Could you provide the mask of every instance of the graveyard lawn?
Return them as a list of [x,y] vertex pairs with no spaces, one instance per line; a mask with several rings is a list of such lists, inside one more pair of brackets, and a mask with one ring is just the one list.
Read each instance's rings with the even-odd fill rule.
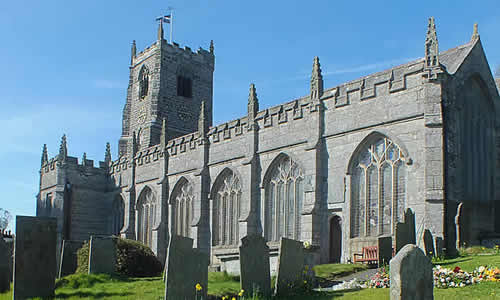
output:
[[[59,281],[56,291],[56,298],[63,299],[91,299],[95,298],[108,299],[158,299],[163,296],[164,284],[161,277],[143,278],[126,278],[112,277],[100,274],[101,275],[71,275],[64,278],[68,281],[63,286]],[[500,299],[500,282],[482,282],[477,284],[460,288],[434,289],[435,299]],[[389,289],[365,289],[358,291],[346,291],[326,292],[285,298],[290,300],[309,299],[319,300],[342,299],[389,299]],[[456,265],[467,271],[471,271],[479,266],[484,265],[500,266],[500,254],[477,253],[477,255],[464,256],[452,259],[434,261],[434,264],[453,269]],[[239,290],[239,278],[221,273],[209,273],[209,294],[221,296],[226,295],[236,295]],[[318,275],[329,276],[346,267],[345,265],[327,265],[314,267],[318,270]],[[0,300],[12,299],[12,291],[0,295]]]

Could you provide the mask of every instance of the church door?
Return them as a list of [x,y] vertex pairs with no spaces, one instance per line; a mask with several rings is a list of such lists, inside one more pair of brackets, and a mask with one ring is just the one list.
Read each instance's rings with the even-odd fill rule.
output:
[[330,219],[330,262],[333,263],[340,263],[341,254],[342,248],[341,250],[342,237],[341,220],[339,216],[335,216]]

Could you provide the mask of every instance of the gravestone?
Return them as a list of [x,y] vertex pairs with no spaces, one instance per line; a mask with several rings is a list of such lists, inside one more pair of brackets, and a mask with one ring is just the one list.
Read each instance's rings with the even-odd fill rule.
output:
[[14,257],[14,286],[13,299],[23,299],[36,297],[45,298],[52,297],[54,293],[56,274],[56,252],[57,230],[57,222],[56,218],[40,217],[16,216],[16,231]]
[[89,274],[94,273],[102,273],[112,275],[116,273],[116,237],[105,237],[91,236],[90,240],[89,253],[89,261],[88,272]]
[[434,239],[432,234],[429,229],[425,229],[423,238],[424,240],[424,245],[425,251],[427,256],[430,257],[434,256],[436,252],[435,253],[434,244]]
[[12,260],[12,259],[9,247],[0,234],[0,293],[3,293],[9,290],[10,288],[11,275],[9,261]]
[[433,299],[433,277],[432,264],[430,260],[423,252],[420,248],[413,244],[405,245],[390,262],[390,300],[429,300]]
[[303,284],[302,277],[304,269],[304,250],[302,242],[282,237],[280,243],[277,274],[275,292],[278,295],[286,295]]
[[378,265],[379,267],[383,265],[389,264],[389,263],[392,258],[392,239],[391,235],[386,237],[379,237],[378,240],[378,254],[379,258]]
[[74,274],[77,268],[77,252],[83,245],[83,241],[63,240],[62,248],[60,258],[60,263],[58,277],[60,278],[72,274]]
[[408,208],[405,213],[404,220],[408,227],[408,243],[411,244],[416,244],[416,236],[415,219],[415,215],[412,210]]
[[245,290],[245,295],[250,297],[254,295],[254,293],[264,297],[271,297],[271,282],[270,273],[269,250],[265,239],[260,235],[250,235],[241,239],[241,246],[239,247],[240,265],[240,279],[241,289]]
[[409,243],[409,239],[408,235],[409,235],[408,225],[405,223],[397,222],[396,225],[395,231],[395,235],[396,253],[400,251],[405,245]]
[[[165,300],[194,299],[196,297],[206,299],[207,295],[208,279],[208,269],[209,261],[208,254],[202,252],[198,249],[193,249],[193,239],[188,238],[176,235],[173,235],[170,240],[166,262],[167,268],[165,286]],[[197,291],[195,287],[197,284],[201,285],[201,290]]]
[[438,257],[443,257],[444,253],[444,242],[443,238],[439,237],[436,237],[435,240],[435,255]]

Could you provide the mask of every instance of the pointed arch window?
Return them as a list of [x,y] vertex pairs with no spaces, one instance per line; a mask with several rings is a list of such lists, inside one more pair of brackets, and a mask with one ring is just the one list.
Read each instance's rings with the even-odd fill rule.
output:
[[364,146],[358,154],[351,166],[351,237],[387,235],[393,234],[396,221],[402,221],[406,199],[406,184],[407,178],[405,156],[401,148],[388,138],[379,136]]
[[111,230],[113,235],[119,235],[121,230],[122,229],[124,224],[124,220],[125,206],[123,200],[120,195],[117,195],[117,196],[113,202],[112,207],[112,215],[111,213],[112,219]]
[[139,73],[139,99],[143,99],[148,95],[149,87],[149,69],[145,66],[144,65],[141,69],[141,71]]
[[138,240],[144,244],[151,248],[152,246],[152,233],[154,226],[156,223],[156,198],[150,188],[146,187],[141,194],[139,198],[137,203],[138,225]]
[[213,222],[212,227],[212,243],[214,246],[227,245],[237,245],[239,241],[239,223],[238,221],[241,214],[241,186],[239,178],[233,171],[226,169],[216,181],[214,189],[212,193],[213,201],[213,207],[212,218]]
[[186,179],[180,179],[184,181],[179,184],[173,194],[174,216],[175,216],[174,225],[175,234],[186,237],[190,237],[190,233],[191,225],[193,214],[193,202],[194,198],[193,195],[192,186]]
[[301,229],[301,220],[302,206],[304,195],[304,180],[303,171],[296,162],[286,155],[282,155],[276,163],[271,168],[265,187],[264,222],[264,230],[265,238],[269,241],[279,241],[281,237],[285,237],[295,239],[300,239]]

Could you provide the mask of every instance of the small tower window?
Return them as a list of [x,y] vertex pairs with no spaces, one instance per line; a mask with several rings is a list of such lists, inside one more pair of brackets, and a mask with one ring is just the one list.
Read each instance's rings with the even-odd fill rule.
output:
[[192,98],[192,81],[190,78],[183,76],[178,76],[177,79],[177,95],[189,98]]
[[143,67],[140,72],[139,75],[139,97],[140,99],[144,99],[147,96],[149,87],[149,70],[145,67]]

